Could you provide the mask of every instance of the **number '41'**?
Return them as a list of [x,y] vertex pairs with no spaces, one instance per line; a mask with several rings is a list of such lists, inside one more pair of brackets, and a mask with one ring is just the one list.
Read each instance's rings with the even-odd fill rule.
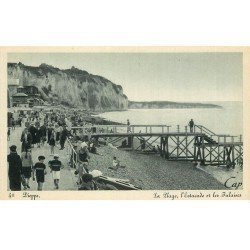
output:
[[9,197],[10,199],[14,197],[14,194],[13,193],[9,193]]

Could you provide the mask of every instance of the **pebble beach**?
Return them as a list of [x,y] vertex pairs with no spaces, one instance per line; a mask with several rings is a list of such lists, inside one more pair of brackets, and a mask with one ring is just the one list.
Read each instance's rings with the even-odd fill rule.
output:
[[[189,162],[166,161],[157,154],[144,154],[130,151],[126,151],[122,149],[115,149],[108,146],[102,146],[97,148],[97,152],[101,155],[90,154],[91,157],[89,165],[90,170],[98,169],[106,176],[115,178],[126,179],[130,181],[130,183],[145,190],[217,190],[225,189],[225,187],[210,175],[194,167],[193,163]],[[112,160],[115,155],[121,163],[121,165],[125,165],[125,168],[118,168],[118,170],[112,170],[108,168],[112,166]]]

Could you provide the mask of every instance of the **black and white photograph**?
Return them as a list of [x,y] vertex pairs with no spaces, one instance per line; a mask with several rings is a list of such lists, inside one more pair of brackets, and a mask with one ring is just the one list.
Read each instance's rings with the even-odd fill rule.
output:
[[0,30],[0,230],[2,248],[15,249],[76,249],[80,248],[120,250],[137,249],[176,249],[209,250],[213,249],[242,250],[247,248],[249,235],[247,228],[250,222],[249,210],[250,188],[249,148],[250,142],[250,58],[249,1],[217,1],[179,0],[133,1],[97,0],[49,1],[35,2],[30,0],[20,1],[1,1]]
[[[44,53],[34,52],[7,52],[7,143],[8,153],[7,157],[8,177],[6,190],[11,191],[100,191],[104,190],[119,191],[176,190],[243,190],[243,178],[243,52],[180,52],[162,51],[158,48],[157,52],[151,51],[133,51],[77,52]],[[185,198],[186,193],[180,194]]]

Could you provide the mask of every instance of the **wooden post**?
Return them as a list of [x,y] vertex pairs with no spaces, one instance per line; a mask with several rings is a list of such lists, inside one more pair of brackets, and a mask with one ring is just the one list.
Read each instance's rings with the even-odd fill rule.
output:
[[165,139],[164,147],[165,153],[165,158],[168,159],[169,159],[169,145],[168,140],[169,142],[169,137],[168,135]]
[[163,140],[161,136],[160,138],[160,155],[162,158],[162,149],[163,145],[161,144],[163,144],[162,140]]
[[212,161],[212,146],[210,144],[210,153],[209,151],[210,157],[210,165]]
[[150,135],[152,132],[152,127],[150,125]]
[[146,134],[147,132],[148,128],[147,130],[148,127],[146,125]]
[[233,168],[235,168],[235,154],[234,149],[235,151],[235,146],[234,145],[230,146],[232,147],[231,151],[232,149],[232,158]]
[[204,140],[204,136],[202,136],[202,160],[203,162],[201,163],[205,165],[205,149]]
[[196,157],[197,151],[196,138],[195,139],[194,152],[194,161],[197,161],[197,155]]
[[163,140],[163,146],[162,155],[165,159],[166,157],[166,141],[164,137]]
[[131,147],[133,151],[134,149],[134,136],[131,136]]
[[218,144],[218,167],[220,167],[220,146]]
[[181,132],[180,131],[180,125],[177,125],[177,133]]
[[223,164],[227,163],[226,162],[225,158],[226,156],[226,147],[224,145],[223,150]]
[[[187,150],[188,146],[188,137],[186,134],[185,139],[186,145],[185,143],[186,151],[186,161],[188,158],[188,148]],[[187,129],[186,130],[187,132]]]
[[179,136],[177,136],[177,160],[179,157]]

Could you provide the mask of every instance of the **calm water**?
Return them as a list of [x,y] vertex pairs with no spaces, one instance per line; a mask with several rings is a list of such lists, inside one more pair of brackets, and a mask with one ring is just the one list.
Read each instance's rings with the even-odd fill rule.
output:
[[133,109],[126,111],[118,112],[107,112],[100,115],[102,117],[108,120],[125,123],[128,118],[132,124],[159,124],[170,125],[172,126],[171,130],[176,130],[176,125],[183,126],[183,131],[185,126],[186,126],[192,117],[195,123],[196,124],[203,125],[214,132],[218,134],[222,134],[239,135],[243,133],[243,107],[241,102],[221,102],[219,103],[214,103],[222,106],[222,109]]

